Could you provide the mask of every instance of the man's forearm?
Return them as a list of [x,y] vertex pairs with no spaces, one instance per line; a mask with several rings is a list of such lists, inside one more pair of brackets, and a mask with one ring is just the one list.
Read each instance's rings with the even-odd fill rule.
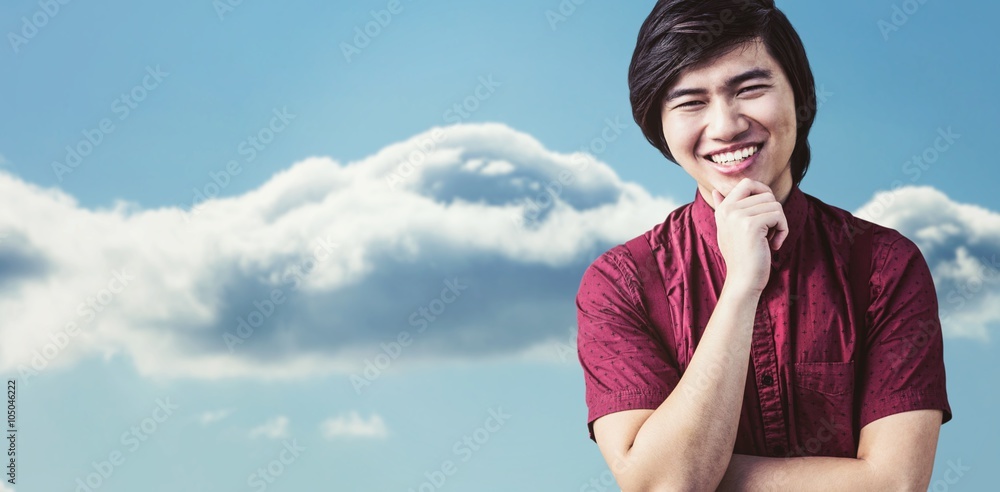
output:
[[719,490],[762,490],[847,491],[860,490],[925,491],[930,483],[942,415],[940,409],[925,409],[898,413],[878,419],[862,428],[856,458],[815,457],[771,458],[733,454]]
[[888,490],[888,484],[884,483],[869,462],[861,459],[829,457],[807,457],[775,458],[733,454],[718,491],[779,491],[783,490],[822,491]]
[[699,490],[713,490],[723,477],[735,442],[749,362],[750,345],[759,292],[724,287],[718,302],[689,365],[674,391],[650,416],[639,430],[626,458],[631,465],[627,482],[636,489],[655,488],[663,485]]

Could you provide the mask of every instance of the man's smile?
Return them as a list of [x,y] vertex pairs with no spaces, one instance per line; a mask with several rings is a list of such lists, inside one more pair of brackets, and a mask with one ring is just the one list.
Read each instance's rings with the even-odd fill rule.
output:
[[714,162],[720,164],[729,164],[735,161],[739,161],[748,157],[754,154],[762,147],[763,143],[752,143],[750,144],[743,144],[707,154],[705,157]]
[[734,174],[745,170],[755,163],[763,147],[763,143],[743,146],[732,151],[715,153],[704,156],[704,158],[714,169],[723,174]]

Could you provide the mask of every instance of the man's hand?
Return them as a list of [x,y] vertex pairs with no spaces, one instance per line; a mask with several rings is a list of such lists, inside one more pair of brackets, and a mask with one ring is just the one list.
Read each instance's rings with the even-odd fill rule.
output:
[[724,197],[717,189],[712,191],[715,208],[718,244],[726,265],[726,282],[735,282],[740,286],[759,292],[763,290],[769,279],[771,260],[771,250],[779,249],[788,235],[788,227],[781,203],[777,201],[769,187],[760,182],[745,178],[733,188],[729,195]]

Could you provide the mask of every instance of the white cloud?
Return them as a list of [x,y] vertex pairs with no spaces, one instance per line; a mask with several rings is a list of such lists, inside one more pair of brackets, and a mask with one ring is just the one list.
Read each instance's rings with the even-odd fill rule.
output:
[[513,173],[517,168],[509,162],[501,160],[495,160],[490,162],[479,171],[483,174],[488,176],[499,175],[504,175]]
[[252,428],[247,435],[251,438],[263,437],[273,439],[280,439],[290,437],[289,428],[289,418],[280,415],[267,421],[259,426]]
[[[432,129],[351,164],[317,156],[298,162],[248,193],[204,202],[193,216],[180,208],[143,209],[123,201],[110,208],[88,209],[60,190],[40,188],[0,170],[0,369],[30,378],[32,368],[69,367],[84,357],[127,357],[143,376],[275,379],[361,371],[385,351],[396,353],[390,371],[411,362],[444,358],[484,358],[526,353],[545,358],[552,348],[537,348],[565,337],[564,328],[576,324],[572,300],[584,269],[601,252],[657,225],[679,202],[651,195],[639,184],[623,182],[609,166],[584,153],[554,153],[530,136],[500,124],[471,124]],[[973,280],[977,265],[1000,245],[1000,224],[994,212],[953,202],[933,189],[899,190],[878,219],[915,240],[926,253],[942,294]],[[987,327],[999,319],[996,284],[983,285],[982,292],[967,300],[945,323],[948,335],[986,338]],[[410,341],[404,348],[391,345],[405,331]]]
[[[84,208],[62,190],[41,188],[0,171],[0,234],[8,234],[0,248],[0,369],[70,366],[83,357],[128,357],[143,376],[225,378],[246,376],[266,379],[355,372],[405,329],[414,341],[400,363],[440,357],[478,357],[515,352],[558,334],[576,319],[570,302],[584,268],[601,252],[660,223],[678,203],[652,196],[639,185],[621,181],[612,169],[588,155],[550,152],[532,137],[497,123],[436,128],[347,165],[321,156],[300,161],[246,194],[206,201],[192,217],[180,208],[145,209],[125,202],[106,209]],[[455,278],[462,287],[457,301],[445,304],[439,296]]]
[[327,419],[321,423],[320,428],[322,435],[327,439],[334,439],[348,437],[373,438],[384,438],[388,436],[388,430],[381,416],[373,413],[368,419],[364,419],[355,411],[350,412],[333,417]]
[[1000,214],[978,206],[955,202],[937,189],[925,187],[906,187],[876,194],[871,201],[856,212],[858,216],[897,230],[917,244],[925,258],[935,280],[944,335],[985,340],[990,339],[990,332],[1000,326]]
[[199,416],[199,420],[202,425],[208,425],[222,420],[228,417],[233,413],[233,409],[219,409],[221,410],[208,411],[204,412]]

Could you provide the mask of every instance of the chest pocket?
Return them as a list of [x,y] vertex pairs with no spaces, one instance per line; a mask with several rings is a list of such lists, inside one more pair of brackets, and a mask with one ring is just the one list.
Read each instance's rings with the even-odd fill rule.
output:
[[856,457],[857,447],[853,437],[853,413],[855,372],[853,360],[846,362],[795,362],[795,373],[792,378],[791,411],[795,418],[796,442],[792,443],[792,454],[802,456],[819,456]]

